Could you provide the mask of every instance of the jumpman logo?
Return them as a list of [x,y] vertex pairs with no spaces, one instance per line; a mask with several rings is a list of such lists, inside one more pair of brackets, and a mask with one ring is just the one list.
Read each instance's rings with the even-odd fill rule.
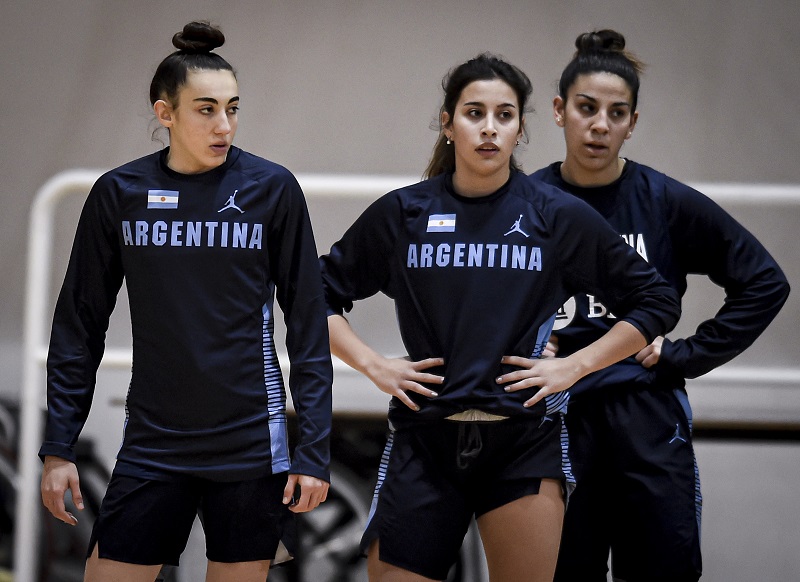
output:
[[518,232],[527,238],[529,235],[522,230],[520,224],[524,215],[520,214],[518,219],[514,223],[512,227],[508,232],[503,235],[507,236],[515,232]]
[[676,424],[676,429],[675,433],[669,442],[669,444],[671,444],[677,440],[679,440],[685,443],[688,442],[684,438],[680,436],[680,431],[679,424]]
[[222,208],[218,210],[218,214],[228,209],[232,208],[237,210],[242,214],[245,212],[237,206],[234,199],[238,191],[238,188],[229,198],[226,204]]

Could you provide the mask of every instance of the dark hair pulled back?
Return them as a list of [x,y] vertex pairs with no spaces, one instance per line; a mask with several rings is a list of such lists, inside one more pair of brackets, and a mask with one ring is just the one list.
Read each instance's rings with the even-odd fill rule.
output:
[[230,64],[223,58],[217,54],[210,52],[224,44],[225,38],[220,29],[205,21],[194,21],[185,25],[182,31],[175,34],[172,39],[172,43],[178,50],[166,57],[158,66],[151,83],[149,96],[151,105],[160,100],[165,100],[176,108],[179,89],[186,83],[189,70],[227,70],[232,72],[235,77],[235,72]]
[[[532,85],[526,74],[516,67],[501,58],[490,53],[484,53],[450,70],[443,80],[444,100],[440,109],[439,124],[441,124],[441,114],[446,112],[452,122],[457,104],[465,87],[476,81],[499,79],[508,84],[517,95],[521,125],[523,113],[527,111],[528,101],[532,91]],[[452,145],[448,145],[446,136],[442,133],[439,125],[440,134],[434,147],[431,159],[422,177],[428,178],[455,170],[455,152]],[[509,165],[517,171],[521,168],[512,154]]]
[[625,49],[626,44],[624,36],[616,31],[608,29],[580,34],[575,41],[576,51],[573,58],[563,71],[558,86],[559,96],[566,102],[569,89],[580,75],[600,72],[613,74],[622,78],[628,85],[632,93],[632,111],[636,111],[640,82],[640,76],[644,69],[644,63],[639,60],[631,53]]

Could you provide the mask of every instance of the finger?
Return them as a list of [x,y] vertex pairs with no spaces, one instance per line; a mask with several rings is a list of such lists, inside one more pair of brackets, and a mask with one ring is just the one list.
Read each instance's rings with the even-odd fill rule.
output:
[[648,369],[657,364],[659,360],[659,355],[652,352],[647,358],[643,359],[641,363],[644,368]]
[[284,489],[283,494],[282,502],[284,505],[288,505],[292,503],[294,494],[298,483],[296,475],[290,474],[287,479],[287,483]]
[[524,407],[529,408],[533,406],[543,399],[548,394],[548,390],[543,387],[532,397],[526,401],[523,405]]
[[437,384],[441,384],[445,381],[443,376],[426,373],[418,373],[414,375],[413,380],[417,382],[433,383]]
[[302,492],[300,498],[295,505],[288,507],[292,512],[299,513],[303,513],[309,511],[318,505],[318,501],[316,503],[314,494],[306,487],[301,490]]
[[50,504],[46,504],[49,510],[54,517],[69,525],[76,525],[78,521],[71,513],[67,511],[64,503],[63,498],[57,498],[50,501]]
[[84,505],[82,495],[79,486],[77,482],[75,482],[70,485],[70,488],[73,502],[78,510],[84,510]]
[[501,359],[501,363],[520,367],[529,367],[533,364],[533,360],[526,358],[518,356],[503,356]]
[[314,481],[313,496],[313,500],[316,506],[326,501],[329,488],[329,483],[320,479],[315,478]]
[[402,383],[401,389],[405,391],[411,391],[429,397],[434,397],[438,396],[438,393],[415,382],[408,380]]
[[420,407],[407,395],[405,391],[399,390],[393,395],[396,397],[404,404],[409,408],[414,411],[419,411]]
[[417,370],[421,370],[426,369],[432,367],[440,366],[444,365],[444,359],[440,357],[438,358],[429,358],[422,360],[417,361],[413,363],[413,367]]
[[542,382],[541,378],[526,378],[519,381],[508,385],[504,387],[504,390],[509,393],[510,393],[526,389],[535,388],[539,387]]
[[530,369],[525,369],[504,374],[496,378],[496,382],[499,384],[508,384],[512,382],[519,382],[536,378],[539,376],[532,376]]

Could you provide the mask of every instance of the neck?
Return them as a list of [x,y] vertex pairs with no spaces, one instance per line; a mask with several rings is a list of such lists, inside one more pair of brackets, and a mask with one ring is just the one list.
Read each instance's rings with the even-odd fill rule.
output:
[[453,176],[453,186],[457,194],[465,197],[476,198],[491,195],[502,187],[508,181],[511,171],[509,167],[503,172],[499,172],[490,176],[482,177],[465,177],[456,170]]
[[620,177],[624,168],[626,161],[624,158],[617,158],[616,161],[607,167],[597,171],[585,169],[571,162],[569,155],[561,165],[560,172],[563,179],[570,184],[581,187],[595,187],[604,186],[612,183]]

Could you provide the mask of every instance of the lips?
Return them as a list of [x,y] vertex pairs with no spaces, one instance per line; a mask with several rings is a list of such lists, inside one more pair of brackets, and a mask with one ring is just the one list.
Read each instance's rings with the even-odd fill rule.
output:
[[584,145],[589,150],[594,153],[602,153],[608,150],[608,146],[599,143],[593,142],[595,143],[588,143]]
[[499,153],[500,149],[496,144],[492,143],[484,143],[479,146],[475,149],[480,155],[486,157],[490,157],[495,155]]

